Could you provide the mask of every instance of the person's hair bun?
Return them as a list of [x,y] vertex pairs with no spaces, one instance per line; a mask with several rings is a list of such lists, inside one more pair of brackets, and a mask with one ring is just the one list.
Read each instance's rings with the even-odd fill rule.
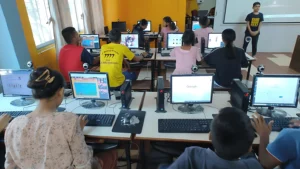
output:
[[27,86],[32,89],[39,90],[37,89],[42,89],[46,88],[47,84],[48,84],[48,80],[46,80],[47,76],[48,75],[44,73],[48,70],[51,76],[51,70],[46,67],[41,67],[37,69],[31,73],[29,82],[28,82]]

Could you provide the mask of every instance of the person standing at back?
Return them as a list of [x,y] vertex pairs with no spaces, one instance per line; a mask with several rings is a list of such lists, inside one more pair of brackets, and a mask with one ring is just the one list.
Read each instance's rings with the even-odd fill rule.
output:
[[197,39],[198,41],[199,42],[195,44],[195,46],[201,49],[201,39],[204,38],[205,40],[205,45],[206,47],[208,43],[208,39],[209,33],[212,33],[213,31],[213,29],[212,28],[208,26],[210,22],[210,21],[207,16],[204,16],[199,19],[199,23],[201,27],[200,29],[194,31]]
[[167,34],[170,33],[178,32],[179,30],[178,28],[173,21],[169,16],[167,16],[163,18],[163,26],[164,26],[161,30],[161,35],[163,38],[164,44],[165,49],[167,45]]
[[212,51],[211,53],[204,57],[205,62],[211,66],[216,68],[215,78],[214,76],[215,84],[217,86],[230,87],[233,79],[238,79],[242,80],[241,66],[242,67],[246,67],[248,66],[248,62],[245,53],[243,49],[235,47],[233,43],[234,42],[236,38],[236,34],[234,30],[232,29],[227,29],[222,32],[222,38],[225,45],[226,46],[222,48],[218,48]]
[[145,40],[144,35],[144,31],[147,27],[148,25],[148,21],[146,19],[142,19],[133,29],[132,33],[137,33],[139,36],[139,47],[144,47]]
[[88,63],[89,65],[90,66],[95,65],[99,63],[99,57],[93,57],[86,49],[81,46],[81,40],[78,33],[75,29],[74,27],[68,27],[62,30],[62,35],[64,39],[67,44],[60,50],[59,55],[59,60],[58,58],[60,72],[62,73],[65,80],[68,84],[70,81],[69,76],[69,72],[74,71],[84,71],[83,67],[83,63]]
[[260,33],[261,25],[262,27],[262,22],[264,21],[264,17],[262,13],[259,12],[261,4],[259,3],[261,2],[255,2],[253,5],[253,12],[247,15],[246,19],[245,19],[247,23],[247,28],[246,28],[244,41],[243,48],[245,52],[247,51],[247,47],[251,39],[252,43],[252,57],[255,57],[257,52],[257,46]]
[[195,35],[193,31],[192,30],[189,30],[185,31],[182,38],[183,44],[183,46],[174,48],[169,56],[177,58],[176,59],[176,68],[173,73],[174,74],[191,74],[192,72],[192,67],[194,64],[195,66],[197,61],[200,62],[201,60],[200,52],[199,48],[193,46],[195,39]]

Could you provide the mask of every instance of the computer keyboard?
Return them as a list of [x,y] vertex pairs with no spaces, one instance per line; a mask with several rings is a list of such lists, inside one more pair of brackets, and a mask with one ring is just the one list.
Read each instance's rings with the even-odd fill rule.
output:
[[286,118],[264,118],[267,124],[271,121],[273,120],[274,122],[272,126],[272,131],[280,131],[285,128],[289,128],[290,121],[296,118],[288,117],[284,117]]
[[13,118],[24,115],[26,115],[32,112],[33,111],[3,111],[5,112],[0,112],[0,115],[4,114],[8,114],[9,115]]
[[163,53],[162,51],[161,55],[162,57],[166,56],[164,57],[170,56],[170,53]]
[[152,58],[153,54],[154,53],[149,53],[143,58]]
[[84,115],[82,116],[87,115],[88,119],[88,122],[86,126],[103,126],[108,127],[112,126],[113,123],[115,118],[115,115],[101,114],[77,114],[78,116],[82,115]]
[[161,133],[209,133],[210,131],[210,124],[212,120],[213,119],[159,119],[158,122],[158,132]]

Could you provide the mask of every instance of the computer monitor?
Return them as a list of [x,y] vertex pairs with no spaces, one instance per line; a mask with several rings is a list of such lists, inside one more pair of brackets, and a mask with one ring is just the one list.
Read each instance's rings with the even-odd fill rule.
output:
[[138,49],[139,47],[139,35],[137,34],[121,34],[121,44],[126,46],[131,49]]
[[106,73],[93,73],[75,72],[71,72],[69,73],[71,84],[71,86],[73,90],[73,94],[74,98],[79,99],[81,99],[92,100],[81,104],[80,105],[85,108],[99,108],[104,106],[105,104],[99,100],[109,100],[111,99],[110,92],[108,74]]
[[[151,20],[150,22],[149,20],[148,23],[147,28],[143,31],[146,32],[151,32],[152,28]],[[139,24],[140,22],[141,21],[136,22]]]
[[200,26],[199,21],[193,21],[192,24],[192,30],[194,31],[198,29],[201,29],[201,24]]
[[275,110],[274,107],[290,107],[294,108],[298,106],[298,99],[299,81],[300,75],[255,75],[253,81],[251,104],[254,107],[268,107],[268,109],[260,108],[257,109],[257,112],[263,115],[273,117],[282,117],[286,116],[286,112],[282,110]]
[[183,112],[191,112],[196,111],[200,112],[204,109],[199,105],[195,107],[192,104],[210,103],[212,102],[213,92],[213,83],[214,81],[213,74],[193,74],[189,75],[171,75],[171,95],[170,99],[172,104],[186,104],[180,107],[177,109]]
[[211,49],[222,47],[224,46],[224,44],[222,38],[222,34],[220,33],[210,33],[208,39],[208,48]]
[[112,22],[112,29],[117,29],[121,31],[122,32],[126,32],[127,31],[126,22]]
[[177,25],[177,21],[173,21],[175,25],[176,27]]
[[82,47],[86,48],[87,49],[100,49],[99,36],[98,34],[81,34],[79,35],[82,40],[81,43]]
[[3,95],[5,97],[21,97],[21,99],[14,100],[10,103],[15,106],[27,106],[34,103],[35,101],[32,97],[32,90],[26,86],[30,78],[31,70],[0,70],[0,77],[2,85]]
[[168,33],[167,36],[167,47],[168,49],[172,49],[179,46],[182,46],[182,39],[183,33]]

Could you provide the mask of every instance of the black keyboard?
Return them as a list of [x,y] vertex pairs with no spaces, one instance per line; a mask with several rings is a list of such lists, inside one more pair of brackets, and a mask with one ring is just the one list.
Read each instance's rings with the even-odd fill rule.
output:
[[33,111],[6,111],[4,112],[0,112],[0,115],[4,114],[8,114],[9,115],[13,118],[24,115],[26,115],[32,112]]
[[170,53],[163,53],[162,51],[161,55],[162,57],[166,56],[164,57],[170,56]]
[[209,133],[210,131],[210,124],[212,120],[213,119],[159,119],[158,122],[158,132],[161,133]]
[[152,58],[153,54],[154,53],[148,53],[147,56],[143,57],[146,58]]
[[88,122],[86,126],[103,126],[108,127],[112,126],[113,123],[115,118],[115,115],[99,114],[77,114],[78,116],[83,115],[87,115],[88,119]]
[[284,117],[286,118],[264,118],[267,124],[272,120],[274,121],[272,128],[272,131],[280,131],[285,128],[289,128],[290,121],[296,118],[288,117]]

